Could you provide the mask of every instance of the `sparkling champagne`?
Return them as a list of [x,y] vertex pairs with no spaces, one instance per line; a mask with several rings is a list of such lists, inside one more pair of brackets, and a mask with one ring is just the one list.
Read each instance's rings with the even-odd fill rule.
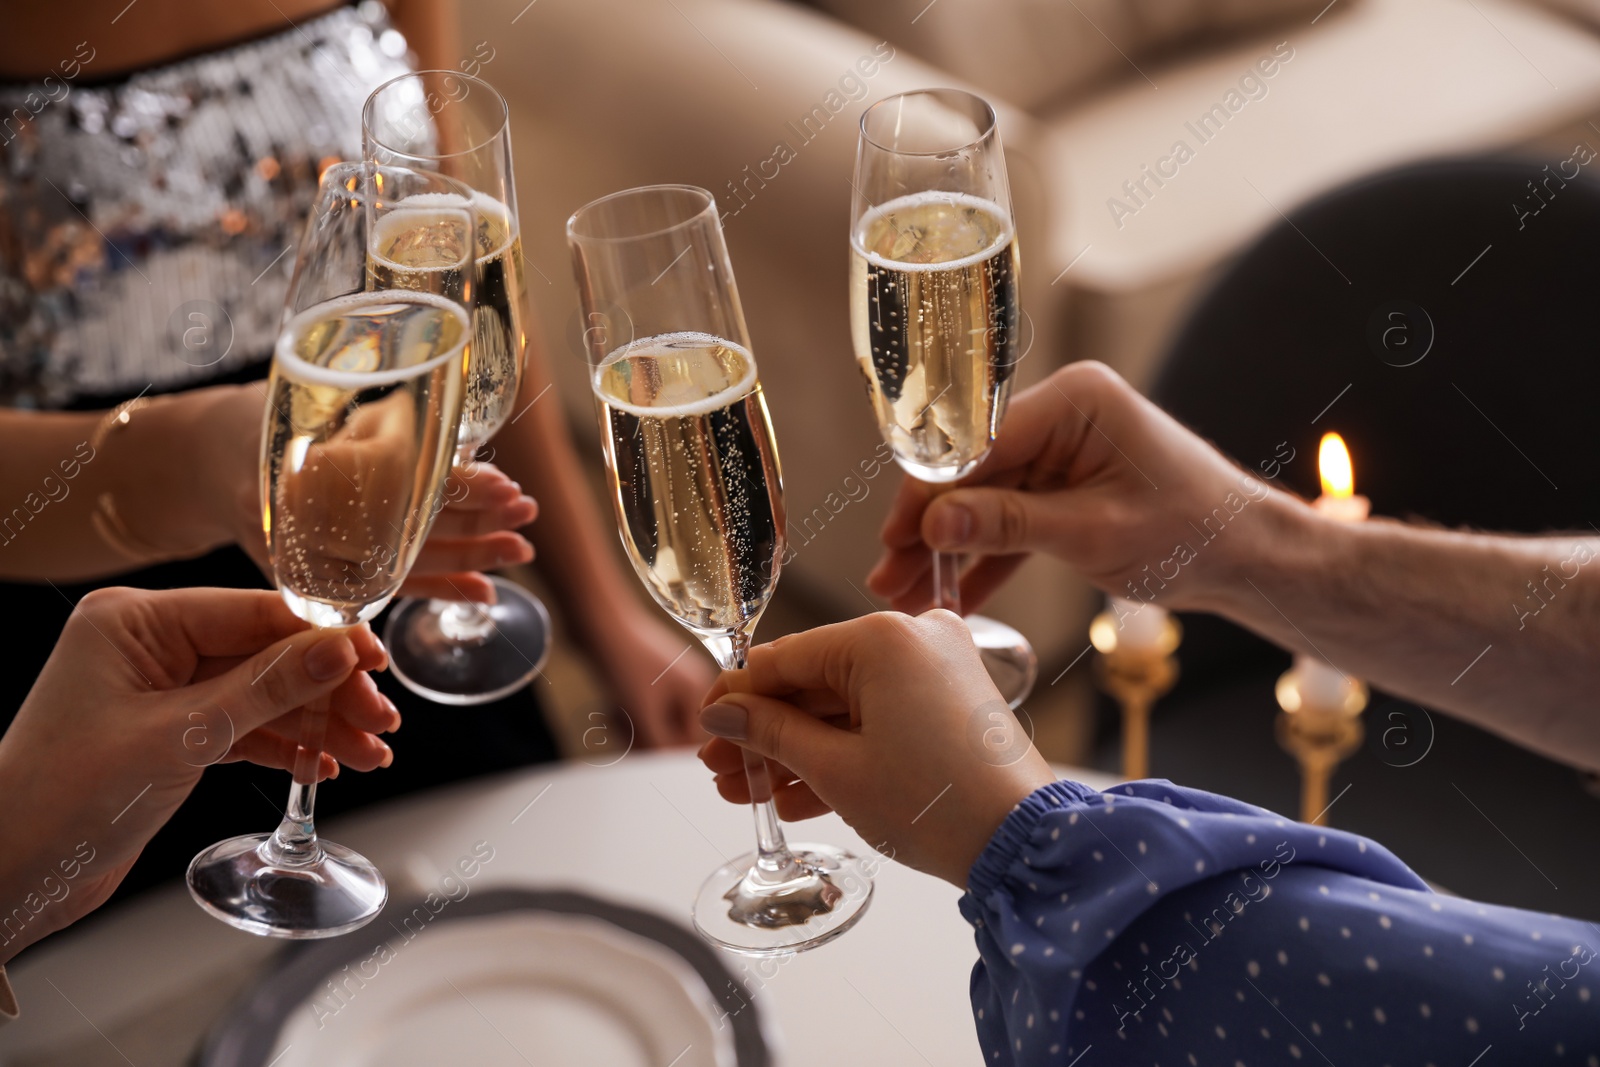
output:
[[458,301],[463,297],[466,264],[474,254],[475,242],[470,203],[465,197],[450,194],[430,193],[412,195],[392,204],[373,224],[368,260],[369,275],[375,290],[402,289],[434,293]]
[[1003,413],[1019,351],[1018,256],[1013,228],[1007,214],[993,202],[963,194],[930,191],[893,200],[864,215],[851,239],[851,311],[853,345],[881,431],[904,469],[923,482],[949,482],[968,473],[989,450]]
[[429,529],[452,465],[464,390],[470,323],[462,306],[428,293],[378,290],[339,298],[300,312],[284,329],[274,355],[263,445],[263,522],[277,580],[286,601],[299,616],[318,626],[345,626],[373,618],[396,592]]
[[752,630],[775,586],[784,546],[784,518],[780,466],[767,409],[752,355],[740,346],[704,333],[674,333],[638,340],[609,355],[594,372],[593,387],[599,401],[605,456],[624,545],[633,565],[656,601],[679,621],[704,637]]
[[[474,239],[478,284],[475,314],[475,335],[459,440],[460,447],[475,449],[488,441],[510,417],[520,383],[526,351],[524,260],[516,223],[505,204],[478,193],[471,201],[478,221]],[[461,197],[434,193],[406,197],[375,224],[369,266],[375,288],[420,290],[460,298],[461,291]]]
[[511,416],[521,382],[527,343],[525,317],[524,258],[517,224],[506,205],[480,194],[475,200],[478,216],[478,289],[475,318],[476,331],[460,435],[460,446],[474,450],[492,438]]

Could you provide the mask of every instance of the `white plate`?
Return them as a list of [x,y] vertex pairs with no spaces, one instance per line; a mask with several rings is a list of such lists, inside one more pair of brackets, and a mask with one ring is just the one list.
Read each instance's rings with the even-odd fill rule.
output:
[[425,928],[409,943],[398,935],[388,943],[393,958],[371,957],[329,976],[318,992],[291,1012],[268,1062],[277,1067],[625,1067],[734,1067],[733,1029],[717,1023],[719,1012],[710,991],[692,967],[665,947],[594,917],[543,912],[519,912],[464,919]]

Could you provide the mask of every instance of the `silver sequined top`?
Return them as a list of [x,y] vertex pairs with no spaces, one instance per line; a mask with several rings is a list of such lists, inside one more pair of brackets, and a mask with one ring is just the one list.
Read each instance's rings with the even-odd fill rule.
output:
[[64,75],[75,66],[78,83],[94,78],[91,48],[51,83],[0,86],[0,404],[13,407],[56,408],[198,386],[268,358],[275,338],[297,241],[323,164],[359,157],[361,104],[377,85],[408,70],[405,40],[388,23],[381,4],[368,0],[252,42],[146,71],[108,85],[78,84]]

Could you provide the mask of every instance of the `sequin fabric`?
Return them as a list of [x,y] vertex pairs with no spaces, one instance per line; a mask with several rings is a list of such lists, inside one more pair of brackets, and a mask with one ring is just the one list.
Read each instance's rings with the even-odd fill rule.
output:
[[55,409],[88,400],[181,389],[230,374],[271,355],[301,226],[323,165],[360,156],[360,107],[373,88],[407,70],[405,40],[388,23],[381,4],[371,1],[303,22],[283,33],[132,75],[116,83],[80,85],[42,105],[38,86],[0,85],[0,405]]

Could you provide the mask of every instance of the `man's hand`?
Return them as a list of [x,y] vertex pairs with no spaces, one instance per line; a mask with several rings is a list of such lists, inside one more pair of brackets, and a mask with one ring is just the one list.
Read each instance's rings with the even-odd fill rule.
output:
[[1271,491],[1147,400],[1103,364],[1082,361],[1063,368],[1012,400],[994,448],[973,474],[942,493],[912,479],[904,480],[882,534],[887,550],[867,580],[872,589],[902,611],[923,611],[931,602],[930,549],[974,557],[962,578],[962,603],[971,609],[983,603],[1031,552],[1042,551],[1066,561],[1105,592],[1128,596],[1131,581],[1145,598],[1160,589],[1164,606],[1200,607],[1235,560],[1247,555],[1245,532],[1228,529]]
[[340,764],[364,771],[389,765],[393,752],[375,735],[398,728],[400,715],[364,672],[386,665],[383,647],[365,627],[335,632],[311,631],[274,592],[190,588],[170,591],[101,589],[80,600],[45,667],[0,743],[0,806],[28,816],[9,820],[0,851],[0,915],[21,907],[37,914],[18,938],[0,946],[0,963],[40,937],[75,921],[107,900],[147,843],[213,763],[242,760],[289,771],[294,766],[301,708],[320,696],[332,694],[321,775],[335,775]]

